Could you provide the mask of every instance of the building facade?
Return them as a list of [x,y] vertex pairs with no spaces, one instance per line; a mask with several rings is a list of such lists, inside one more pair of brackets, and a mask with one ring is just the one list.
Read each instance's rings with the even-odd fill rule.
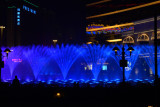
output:
[[[54,30],[55,23],[55,19],[54,13],[44,8],[39,7],[36,3],[37,2],[33,3],[31,1],[25,0],[4,0],[0,5],[2,11],[0,11],[2,15],[3,14],[0,20],[0,24],[1,26],[5,26],[5,29],[3,29],[3,45],[11,47],[12,46],[17,46],[21,45],[22,46],[31,45],[48,44],[44,41],[48,41],[46,40],[51,38],[47,37],[46,36],[46,35],[53,36],[55,35],[55,28]],[[37,4],[39,4],[38,1]]]
[[[125,0],[123,1],[117,1],[117,2],[110,0],[102,0],[100,1],[90,2],[90,3],[86,5],[87,11],[87,15],[86,20],[87,18],[86,32],[88,40],[87,44],[88,43],[92,43],[109,44],[113,42],[120,43],[126,43],[137,44],[146,43],[153,44],[154,36],[154,15],[156,13],[150,10],[155,10],[157,15],[159,15],[159,11],[157,11],[157,10],[159,6],[160,2],[155,0],[151,1],[145,1],[147,0],[139,1],[129,1],[125,2]],[[157,32],[159,35],[159,17],[157,17],[158,32]]]

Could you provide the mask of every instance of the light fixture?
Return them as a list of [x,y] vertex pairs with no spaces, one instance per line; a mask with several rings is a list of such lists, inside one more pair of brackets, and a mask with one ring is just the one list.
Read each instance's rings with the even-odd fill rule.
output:
[[56,96],[59,97],[62,95],[60,93],[56,93]]
[[115,55],[117,55],[117,51],[119,51],[119,48],[117,47],[115,47],[111,50],[115,51]]
[[111,40],[105,40],[108,42],[119,42],[123,40],[121,39],[115,39]]
[[7,48],[3,51],[6,52],[7,56],[8,59],[8,53],[12,51],[11,50]]
[[130,47],[126,50],[130,51],[130,57],[132,52],[133,51],[135,50],[131,47]]

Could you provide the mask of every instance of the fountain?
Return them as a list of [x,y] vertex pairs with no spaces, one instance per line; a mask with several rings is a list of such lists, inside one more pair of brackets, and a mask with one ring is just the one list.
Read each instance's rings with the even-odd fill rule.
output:
[[64,78],[65,80],[67,76],[69,70],[72,65],[76,60],[83,52],[84,51],[80,48],[75,47],[77,46],[71,45],[66,45],[65,47],[63,43],[61,46],[61,48],[58,44],[55,49],[52,47],[51,48],[51,52],[53,53],[51,53],[53,57],[57,63],[59,67],[60,68]]
[[110,54],[111,50],[109,47],[105,47],[103,44],[103,46],[97,45],[88,45],[87,47],[86,45],[84,56],[83,54],[85,61],[86,59],[87,64],[89,67],[89,68],[92,72],[94,76],[94,79],[97,79],[98,76],[100,71],[101,71],[102,66],[107,59]]
[[34,74],[35,78],[36,80],[39,73],[41,70],[50,59],[51,55],[50,56],[47,50],[49,49],[47,47],[39,46],[33,46],[31,47],[27,47],[23,52],[24,56],[27,58],[28,62],[29,62]]
[[[155,58],[154,54],[155,50],[154,52],[154,46],[152,45],[146,45],[142,46],[142,54],[146,55],[145,56],[145,59],[147,63],[150,68],[150,73],[153,74],[151,73],[155,74]],[[160,46],[158,46],[157,49],[158,53],[157,51],[157,56],[158,70],[158,76],[160,76]]]
[[[125,55],[126,53],[125,57],[126,55],[125,59],[127,60],[127,67],[125,67],[125,79],[128,80],[131,72],[134,67],[135,64],[140,53],[141,48],[138,47],[140,46],[134,46],[134,52],[133,50],[131,57],[129,51],[127,50],[129,47],[130,46],[126,45],[124,47],[125,49]],[[122,52],[122,48],[123,46],[121,45],[115,45],[121,50],[118,51],[118,55],[114,55],[114,53],[112,53],[112,57],[114,58],[118,65],[119,65],[120,60],[122,59],[122,54],[121,56]],[[119,66],[121,70],[122,72],[122,67]]]
[[19,47],[12,47],[11,50],[12,52],[8,55],[8,59],[7,57],[4,57],[4,62],[7,66],[8,65],[9,68],[4,67],[6,68],[4,69],[8,69],[10,72],[11,77],[10,78],[11,80],[14,71],[16,67],[19,63],[20,62],[21,62],[24,56],[23,53],[23,47],[17,46]]
[[[41,81],[45,82],[52,83],[52,81],[57,81],[63,83],[62,81],[72,80],[72,82],[81,80],[96,83],[96,81],[104,81],[109,82],[118,81],[122,79],[122,69],[119,65],[119,61],[121,60],[121,51],[122,45],[116,45],[121,50],[118,52],[119,56],[116,56],[112,50],[116,46],[108,45],[109,46],[101,45],[84,45],[80,46],[76,45],[67,45],[61,44],[63,45],[59,46],[60,45],[47,47],[45,46],[22,46],[12,47],[9,49],[14,50],[9,54],[8,58],[3,58],[5,62],[5,66],[2,70],[2,78],[4,81],[9,79],[12,80],[16,74],[20,80],[27,81]],[[126,60],[128,60],[128,67],[125,68],[125,74],[126,80],[139,79],[140,76],[146,79],[150,80],[151,73],[154,76],[154,47],[147,45],[133,46],[134,50],[131,56],[126,56]],[[158,67],[160,67],[160,57],[159,51],[158,54]],[[127,52],[128,47],[129,46],[125,45],[125,49],[126,55],[129,55],[129,52]],[[146,65],[150,67],[152,69],[147,68]],[[160,50],[160,47],[158,47],[158,51]],[[145,65],[142,67],[140,66]]]

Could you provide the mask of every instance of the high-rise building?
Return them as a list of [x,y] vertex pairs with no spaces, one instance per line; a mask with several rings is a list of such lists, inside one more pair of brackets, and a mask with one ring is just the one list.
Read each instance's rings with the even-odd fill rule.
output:
[[[3,45],[8,46],[26,45],[31,45],[35,44],[35,45],[39,44],[43,44],[45,40],[44,32],[46,32],[49,27],[47,28],[45,27],[49,26],[53,26],[54,20],[53,15],[54,17],[54,13],[47,10],[39,7],[39,6],[32,2],[27,0],[2,0],[0,4],[1,11],[0,12],[2,17],[0,19],[0,24],[1,26],[5,26],[5,29],[3,29],[4,33],[3,34]],[[47,32],[51,32],[51,34],[54,34],[54,29]],[[48,17],[49,15],[50,19]],[[37,4],[39,4],[38,2]]]
[[57,40],[59,45],[60,44],[64,43],[77,44],[82,44],[86,36],[85,35],[85,6],[83,0],[75,0],[63,1],[63,3],[60,1],[55,1],[57,2],[52,1],[34,0],[35,1],[29,0],[1,0],[0,3],[0,13],[2,17],[0,17],[0,26],[5,26],[4,32],[3,35],[3,45],[9,46],[26,45],[31,45],[35,44],[36,45],[40,44],[47,45],[53,45],[53,40]]

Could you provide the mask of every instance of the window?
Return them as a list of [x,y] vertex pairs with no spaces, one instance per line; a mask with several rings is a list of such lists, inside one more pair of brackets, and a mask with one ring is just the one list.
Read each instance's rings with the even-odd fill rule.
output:
[[20,11],[20,8],[17,8],[17,11]]
[[33,11],[34,10],[30,9],[31,13],[33,13]]
[[30,8],[27,8],[27,11],[30,11]]
[[23,9],[27,10],[26,9],[26,6],[23,5]]
[[20,22],[17,22],[17,25],[20,25]]
[[36,14],[36,11],[34,11],[34,14]]
[[20,12],[17,12],[18,15],[20,15]]

